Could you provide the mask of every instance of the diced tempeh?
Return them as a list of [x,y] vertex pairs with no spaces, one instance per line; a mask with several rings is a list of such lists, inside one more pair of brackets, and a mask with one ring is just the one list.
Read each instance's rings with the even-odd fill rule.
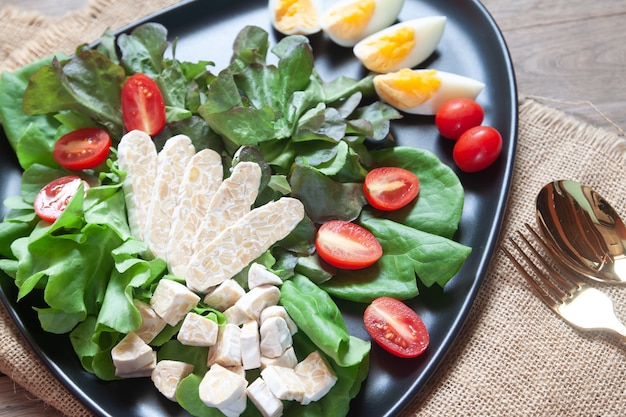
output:
[[250,319],[240,307],[236,304],[223,311],[228,323],[234,324],[239,326],[243,324]]
[[157,165],[157,151],[151,137],[144,132],[134,129],[123,136],[118,146],[118,168],[126,173],[123,185],[127,210],[128,221],[132,235],[143,242],[146,225],[145,211],[149,205],[153,186],[156,177]]
[[218,324],[210,319],[193,312],[188,312],[178,333],[177,338],[183,345],[206,347],[214,345],[216,343],[218,335]]
[[246,292],[236,280],[226,280],[210,291],[204,298],[204,303],[213,308],[222,312],[233,306]]
[[310,354],[294,368],[295,373],[301,377],[305,388],[305,394],[301,404],[306,405],[313,401],[317,401],[327,394],[337,381],[337,377],[333,370],[323,357],[317,350]]
[[281,356],[288,347],[292,346],[292,336],[284,319],[280,317],[271,317],[264,321],[263,321],[260,327],[260,349],[263,356],[270,358],[275,358]]
[[189,161],[183,175],[178,194],[178,204],[174,211],[167,249],[167,260],[169,269],[172,274],[180,277],[184,277],[189,260],[193,254],[194,240],[199,229],[206,216],[211,201],[223,178],[223,168],[220,155],[211,149],[203,149],[195,154]]
[[175,281],[168,279],[161,279],[151,298],[150,303],[155,312],[171,326],[175,326],[179,321],[183,319],[188,312],[197,305],[200,297],[194,293],[185,286]]
[[299,200],[288,197],[284,197],[274,202],[271,202],[254,209],[235,223],[224,230],[210,243],[195,254],[191,261],[186,277],[188,286],[192,289],[202,293],[207,292],[212,287],[232,277],[277,242],[288,235],[304,217],[304,207]]
[[149,304],[139,300],[133,300],[134,305],[138,309],[142,319],[141,327],[135,332],[139,337],[147,343],[150,343],[163,329],[166,325],[166,323],[154,310]]
[[157,361],[157,354],[154,350],[151,354],[151,359],[149,363],[141,368],[135,371],[126,373],[121,373],[116,370],[115,375],[118,377],[126,379],[135,378],[141,378],[150,377],[150,376],[156,365]]
[[208,244],[223,230],[234,223],[248,213],[258,194],[261,178],[261,170],[258,164],[251,162],[241,162],[235,165],[230,176],[221,182],[213,197],[207,210],[207,214],[200,226],[194,238],[194,253],[201,249]]
[[259,321],[261,313],[264,309],[270,306],[277,305],[280,298],[280,291],[277,287],[270,285],[266,285],[264,286],[256,287],[243,295],[235,304],[235,306],[239,307],[248,318]]
[[284,367],[293,368],[297,365],[298,361],[295,351],[292,347],[288,347],[282,355],[278,357],[274,358],[269,358],[262,355],[260,360],[261,364],[261,369],[271,366],[280,366]]
[[116,375],[124,375],[131,374],[140,370],[151,364],[154,358],[152,348],[147,344],[135,333],[131,332],[126,335],[117,345],[112,348],[111,355],[116,371]]
[[279,286],[282,284],[282,280],[279,276],[268,270],[262,265],[257,263],[253,263],[250,267],[248,273],[248,288],[252,289],[259,286],[266,285],[272,285]]
[[260,319],[260,323],[271,317],[281,317],[285,320],[290,331],[293,336],[298,330],[297,326],[288,314],[284,306],[277,305],[267,307],[261,312]]
[[218,407],[218,410],[227,417],[239,417],[243,413],[246,408],[247,404],[247,397],[245,389],[240,395],[239,398],[234,401],[226,406]]
[[282,400],[294,400],[300,403],[304,398],[305,388],[300,376],[296,374],[293,368],[282,367],[278,366],[269,366],[261,371],[261,375],[271,392],[278,398]]
[[156,178],[153,185],[150,203],[148,207],[144,239],[153,255],[163,259],[167,259],[167,250],[174,211],[178,203],[179,188],[187,165],[195,153],[195,149],[189,137],[184,135],[178,135],[167,140],[162,150],[158,153]]
[[219,330],[214,359],[215,363],[219,364],[225,367],[242,366],[241,357],[241,328],[233,324],[228,323],[219,327]]
[[260,351],[260,337],[258,324],[255,320],[251,320],[243,324],[241,331],[241,349],[243,369],[248,370],[259,368],[261,366],[260,359],[261,354]]
[[203,403],[209,407],[214,407],[218,408],[227,407],[240,399],[247,386],[247,382],[245,378],[233,372],[218,364],[213,364],[204,376],[199,385],[199,397]]
[[269,388],[263,379],[259,377],[248,386],[246,391],[248,396],[252,402],[264,417],[280,417],[283,413],[283,404],[269,389]]
[[178,386],[182,379],[183,379],[193,372],[194,366],[185,362],[170,360],[161,360],[156,365],[155,369],[152,371],[151,378],[156,388],[167,398],[172,401],[176,401],[175,393]]

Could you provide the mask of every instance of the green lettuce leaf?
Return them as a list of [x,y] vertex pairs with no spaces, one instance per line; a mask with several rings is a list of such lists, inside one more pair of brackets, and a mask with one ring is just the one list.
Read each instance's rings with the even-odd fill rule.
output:
[[391,212],[385,213],[385,217],[419,230],[445,237],[452,238],[458,228],[464,205],[464,191],[459,179],[452,169],[446,165],[433,153],[427,150],[409,147],[396,147],[387,149],[371,152],[375,166],[392,166],[404,168],[412,172],[418,177],[420,184],[420,192],[416,200],[402,209]]
[[[0,78],[0,120],[9,143],[13,149],[17,152],[18,143],[27,128],[32,125],[36,129],[44,135],[53,139],[59,126],[59,124],[52,115],[46,114],[42,114],[33,115],[24,113],[20,104],[22,101],[30,79],[33,75],[43,67],[50,65],[54,58],[53,56],[49,56],[36,61],[21,68],[14,72],[4,71]],[[58,54],[59,59],[66,59],[66,55]],[[46,146],[48,149],[51,145]]]
[[168,46],[167,37],[167,30],[163,25],[153,22],[149,22],[135,28],[130,34],[120,34],[116,40],[121,52],[121,63],[128,74],[143,73],[152,78],[156,78],[163,70],[163,55]]
[[381,296],[388,296],[402,300],[415,297],[419,293],[416,281],[416,275],[425,286],[430,287],[436,283],[443,287],[458,271],[472,250],[468,247],[447,238],[418,230],[389,220],[377,218],[366,218],[359,223],[372,232],[380,242],[383,249],[383,256],[373,265],[367,268],[358,270],[339,270],[336,276],[320,285],[328,293],[339,298],[368,303]]
[[290,279],[284,282],[281,288],[281,297],[280,302],[285,308],[300,330],[323,352],[341,367],[349,367],[361,363],[365,357],[369,355],[370,343],[350,336],[345,325],[341,312],[330,296],[318,286],[303,275],[296,274]]
[[65,110],[72,110],[83,114],[89,117],[97,124],[104,126],[114,139],[121,137],[123,123],[122,122],[120,98],[122,85],[125,79],[125,73],[122,67],[114,63],[105,55],[95,50],[83,49],[70,59],[61,63],[57,58],[53,59],[51,65],[41,67],[30,79],[29,84],[24,93],[23,104],[24,113],[31,115],[42,114],[52,114]]

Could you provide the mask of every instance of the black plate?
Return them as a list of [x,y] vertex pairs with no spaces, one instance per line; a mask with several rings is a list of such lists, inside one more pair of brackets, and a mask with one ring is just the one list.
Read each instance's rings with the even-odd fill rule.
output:
[[[475,174],[458,173],[466,192],[465,206],[460,227],[455,239],[474,249],[457,276],[444,288],[420,288],[421,295],[409,303],[422,317],[430,332],[431,344],[426,353],[417,359],[397,359],[373,345],[370,374],[357,398],[351,404],[350,416],[390,416],[398,414],[416,395],[441,363],[463,324],[485,274],[494,249],[504,212],[512,173],[517,130],[517,95],[514,72],[505,41],[491,16],[477,0],[406,0],[399,20],[434,15],[445,15],[448,19],[442,39],[435,53],[422,66],[460,74],[485,82],[486,87],[477,100],[483,105],[486,114],[484,124],[493,126],[501,132],[504,139],[502,155],[496,163],[485,171]],[[63,383],[96,414],[103,416],[182,416],[189,415],[177,405],[158,394],[149,379],[103,382],[83,370],[72,351],[67,336],[51,335],[42,331],[28,301],[15,302],[17,291],[10,278],[0,273],[3,302],[33,348]],[[270,29],[266,0],[214,0],[208,1],[189,1],[154,15],[123,30],[127,30],[146,21],[157,21],[166,26],[172,39],[177,38],[176,58],[187,61],[212,60],[220,70],[226,65],[232,53],[232,43],[239,30],[249,23]],[[451,142],[439,137],[431,117],[408,116],[392,124],[392,130],[399,144],[431,149],[448,165],[453,167]],[[350,50],[331,44],[321,35],[311,37],[318,69],[325,79],[330,80],[341,74],[356,77],[365,75],[363,68],[352,56]],[[0,195],[2,199],[19,193],[20,170],[6,139],[3,134],[0,138]],[[352,335],[368,339],[361,322],[362,306],[340,304]],[[280,35],[270,30],[271,39],[274,43]]]

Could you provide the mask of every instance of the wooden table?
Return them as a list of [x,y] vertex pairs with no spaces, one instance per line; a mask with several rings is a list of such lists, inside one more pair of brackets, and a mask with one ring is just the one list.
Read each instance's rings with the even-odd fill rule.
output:
[[[520,94],[542,98],[544,103],[560,109],[592,124],[616,131],[626,136],[626,39],[626,34],[623,27],[626,22],[626,2],[613,0],[484,0],[484,4],[493,16],[504,34],[515,66],[518,85]],[[62,415],[46,405],[15,384],[7,375],[0,377],[0,417],[57,417]],[[73,7],[80,7],[85,4],[86,0],[74,0],[62,2],[52,2],[44,0],[0,0],[0,8],[10,3],[49,14],[62,14]]]

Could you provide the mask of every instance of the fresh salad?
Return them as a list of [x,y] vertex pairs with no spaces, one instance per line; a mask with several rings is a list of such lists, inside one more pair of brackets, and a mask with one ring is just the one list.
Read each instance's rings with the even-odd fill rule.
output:
[[[402,349],[412,336],[387,325],[395,321],[420,319],[401,302],[419,295],[416,279],[426,286],[445,286],[462,265],[472,249],[453,240],[463,209],[463,189],[455,173],[428,150],[396,146],[389,138],[390,125],[402,113],[377,99],[374,74],[358,80],[342,77],[326,81],[316,72],[313,51],[306,36],[288,35],[272,46],[267,32],[255,26],[244,27],[234,41],[232,60],[226,68],[214,68],[212,61],[182,62],[175,58],[175,43],[168,49],[167,30],[157,23],[148,23],[117,37],[107,30],[96,47],[80,46],[72,57],[56,55],[31,64],[0,79],[0,115],[5,134],[23,170],[20,194],[4,201],[9,211],[0,227],[0,268],[15,280],[19,300],[32,293],[41,294],[42,304],[34,308],[44,331],[68,335],[83,368],[103,380],[154,376],[153,370],[160,362],[177,384],[167,396],[195,416],[268,415],[273,405],[285,415],[345,416],[368,373],[370,341],[350,336],[335,299],[364,303],[365,325],[380,346],[400,356],[413,357],[427,349],[427,343]],[[232,324],[233,314],[209,301],[215,286],[198,293],[185,288],[186,277],[173,274],[167,257],[154,256],[146,240],[138,238],[130,221],[131,211],[141,218],[149,208],[129,204],[130,169],[123,164],[121,141],[138,130],[151,138],[155,152],[164,153],[171,138],[188,137],[195,156],[207,149],[219,154],[224,182],[243,164],[258,164],[260,174],[251,209],[255,210],[285,199],[296,199],[304,208],[302,219],[268,247],[225,282],[238,283],[239,299],[274,284],[262,297],[264,303],[283,308],[282,318],[274,320],[279,348],[276,359],[291,348],[302,373],[325,369],[321,395],[298,394],[291,385],[277,403],[266,400],[271,378],[277,386],[290,377],[261,366],[244,369],[211,366],[212,347],[182,342],[183,320],[164,323],[146,343],[135,336],[146,322],[145,308],[159,312],[159,303],[180,292],[189,303],[185,312],[223,337],[248,321]],[[233,378],[233,392],[224,393],[202,380],[213,372],[216,378]],[[124,355],[137,346],[144,350],[142,365]],[[217,393],[230,396],[233,401],[220,408]],[[402,184],[401,194],[385,193],[390,184]],[[169,301],[161,315],[167,317],[178,303]],[[423,323],[417,331],[421,342],[428,337]],[[267,385],[255,384],[264,375]]]

